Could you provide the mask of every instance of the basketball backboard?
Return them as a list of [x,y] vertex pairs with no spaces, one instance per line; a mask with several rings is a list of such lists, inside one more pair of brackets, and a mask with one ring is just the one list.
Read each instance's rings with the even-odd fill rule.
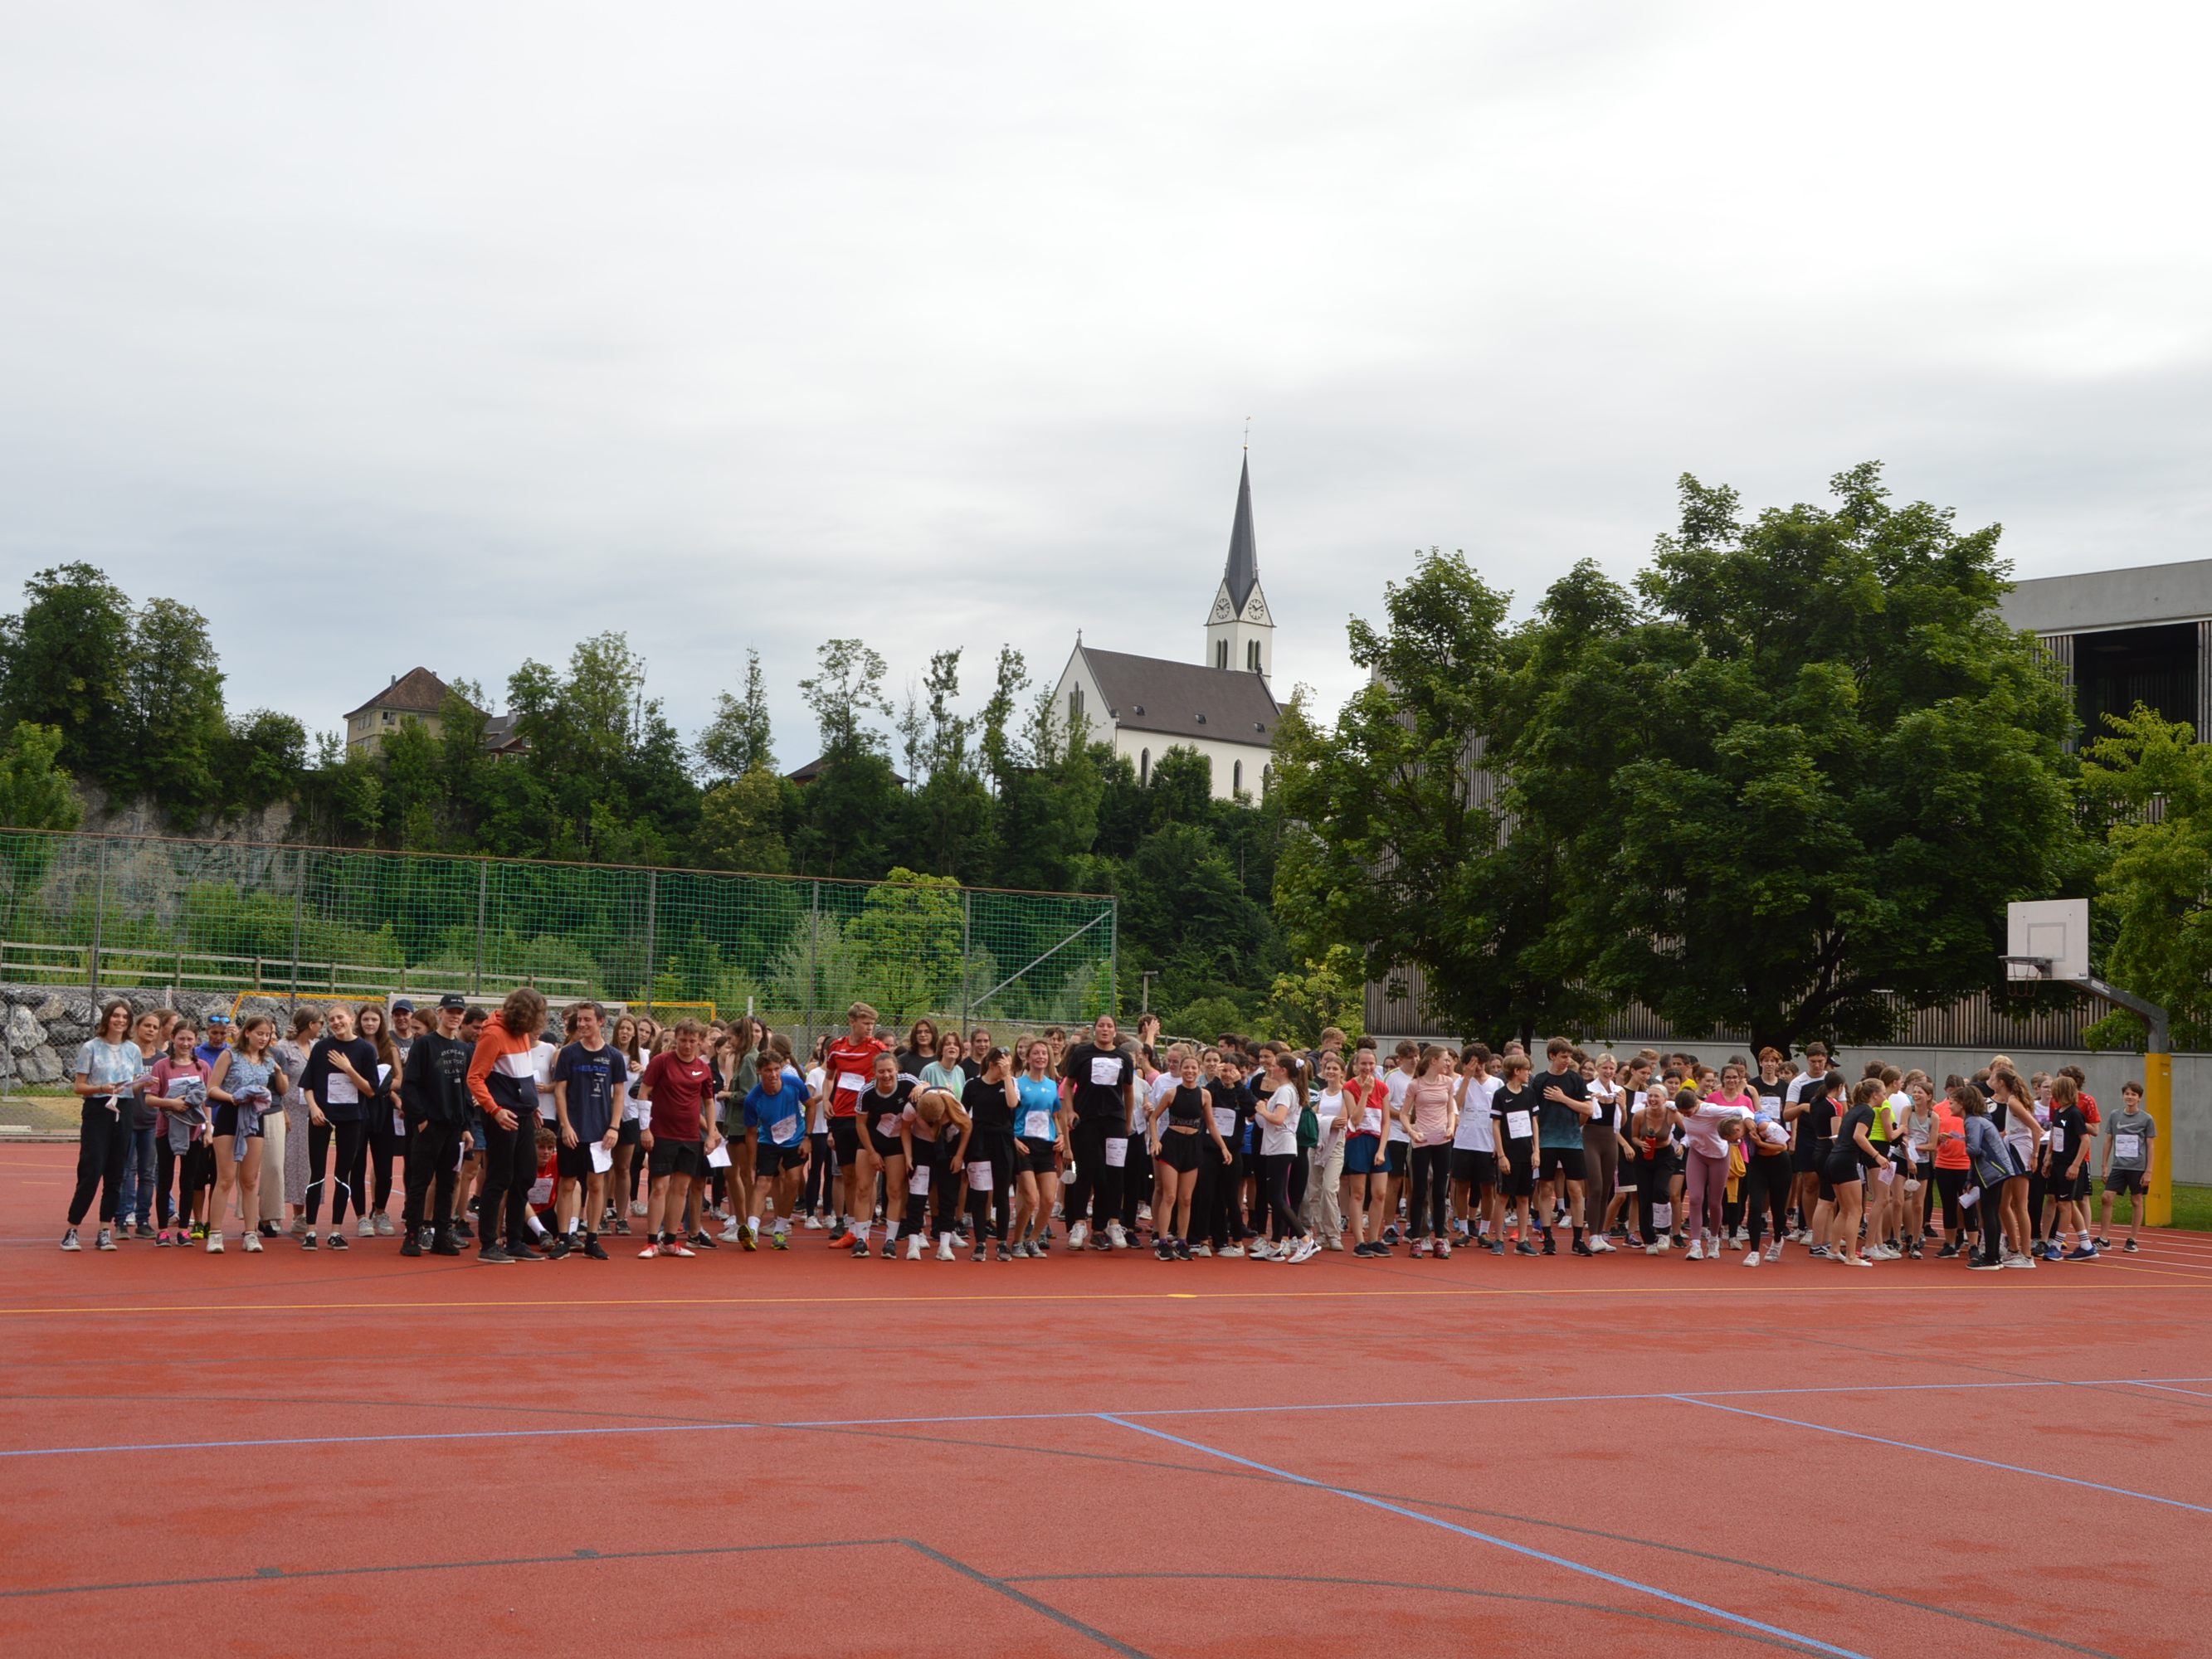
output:
[[2008,906],[2006,963],[2008,979],[2079,981],[2089,974],[2089,901],[2086,898],[2013,902]]

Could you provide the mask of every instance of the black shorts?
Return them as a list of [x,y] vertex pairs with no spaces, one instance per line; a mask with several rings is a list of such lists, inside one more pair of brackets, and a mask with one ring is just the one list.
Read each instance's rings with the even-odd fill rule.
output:
[[[870,1149],[880,1158],[904,1158],[907,1154],[906,1141],[899,1135],[884,1135],[877,1129],[872,1121],[867,1127],[866,1134]],[[922,1149],[923,1144],[918,1136],[916,1148],[918,1160],[923,1162],[930,1161]]]
[[1162,1167],[1182,1172],[1191,1172],[1198,1169],[1201,1142],[1206,1139],[1201,1131],[1181,1131],[1170,1127],[1163,1133],[1156,1163]]
[[829,1120],[829,1129],[838,1166],[842,1169],[851,1169],[857,1162],[860,1144],[858,1120],[854,1117],[833,1117]]
[[1407,1169],[1410,1145],[1408,1141],[1393,1140],[1387,1143],[1386,1161],[1386,1172],[1394,1176],[1404,1176]]
[[2071,1181],[2068,1196],[2074,1201],[2085,1201],[2092,1196],[2093,1184],[2086,1162]]
[[641,1142],[641,1124],[638,1120],[627,1118],[620,1122],[617,1131],[617,1148],[625,1147],[635,1148]]
[[1583,1149],[1579,1146],[1573,1147],[1541,1147],[1539,1151],[1538,1176],[1543,1179],[1559,1178],[1579,1183],[1584,1177],[1585,1162]]
[[592,1174],[591,1150],[597,1141],[580,1137],[577,1145],[572,1147],[563,1144],[556,1149],[556,1174],[562,1180],[587,1181]]
[[1535,1176],[1534,1164],[1536,1150],[1534,1140],[1507,1141],[1503,1149],[1510,1168],[1498,1177],[1499,1190],[1507,1198],[1527,1198],[1533,1195]]
[[768,1141],[760,1141],[755,1151],[755,1172],[757,1178],[772,1179],[785,1172],[799,1173],[806,1160],[807,1148],[803,1145],[786,1148]]
[[704,1177],[708,1170],[702,1143],[697,1140],[680,1141],[664,1137],[657,1137],[649,1154],[649,1173],[655,1181],[672,1175],[690,1178]]
[[1058,1170],[1057,1144],[1054,1140],[1023,1137],[1019,1139],[1016,1170],[1038,1176],[1055,1176]]
[[1791,1152],[1791,1167],[1796,1174],[1817,1174],[1822,1166],[1826,1143],[1801,1139]]
[[1498,1181],[1496,1157],[1493,1152],[1468,1149],[1454,1148],[1451,1157],[1451,1177],[1455,1182],[1467,1182],[1473,1189],[1496,1186]]
[[[234,1104],[216,1103],[214,1108],[213,1133],[216,1137],[229,1136],[235,1138],[238,1133],[238,1119],[240,1109]],[[264,1133],[258,1117],[248,1138],[261,1138]]]
[[2139,1195],[2148,1192],[2148,1170],[2111,1170],[2104,1178],[2104,1190],[2108,1194],[2125,1194]]
[[1835,1188],[1864,1180],[1866,1173],[1856,1156],[1847,1155],[1831,1158],[1823,1168],[1821,1174],[1825,1196],[1831,1195]]

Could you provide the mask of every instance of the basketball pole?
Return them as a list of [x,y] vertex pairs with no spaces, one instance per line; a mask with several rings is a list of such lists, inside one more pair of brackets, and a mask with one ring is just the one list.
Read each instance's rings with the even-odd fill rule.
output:
[[2154,1125],[2148,1194],[2144,1206],[2146,1223],[2157,1228],[2172,1224],[2172,1060],[2169,1018],[2166,1007],[2119,989],[2093,975],[2084,975],[2063,981],[2139,1016],[2146,1023],[2145,1109]]

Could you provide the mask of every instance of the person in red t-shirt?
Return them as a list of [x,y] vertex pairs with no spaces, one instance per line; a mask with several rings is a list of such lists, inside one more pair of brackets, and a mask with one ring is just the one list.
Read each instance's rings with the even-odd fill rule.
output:
[[[872,1217],[873,1194],[860,1192],[860,1134],[856,1113],[860,1094],[872,1085],[875,1056],[891,1046],[874,1035],[878,1012],[866,1003],[856,1002],[848,1008],[848,1033],[831,1040],[825,1058],[825,1092],[830,1099],[829,1127],[837,1166],[836,1200],[839,1219],[830,1242],[832,1248],[848,1247],[854,1243],[854,1221]],[[890,1202],[903,1203],[903,1194],[892,1194]]]
[[639,1092],[651,1107],[649,1237],[640,1255],[647,1260],[661,1255],[690,1258],[695,1253],[684,1243],[684,1212],[694,1182],[707,1176],[707,1158],[723,1139],[710,1109],[714,1085],[713,1068],[702,1055],[704,1028],[696,1020],[686,1018],[674,1027],[674,1048],[655,1055],[646,1069]]

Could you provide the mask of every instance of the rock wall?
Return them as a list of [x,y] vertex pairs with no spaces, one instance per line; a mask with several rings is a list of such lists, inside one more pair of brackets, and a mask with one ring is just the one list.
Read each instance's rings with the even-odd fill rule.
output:
[[[199,1021],[216,1012],[230,1012],[235,994],[231,993],[170,992],[167,989],[103,990],[96,1003],[88,988],[4,984],[0,990],[0,1084],[15,1091],[66,1087],[69,1070],[81,1045],[92,1036],[98,1007],[118,998],[130,1003],[135,1016],[144,1010],[173,1007]],[[285,1004],[279,999],[248,998],[241,1012],[267,1012],[278,1018],[280,1032],[285,1029]]]

